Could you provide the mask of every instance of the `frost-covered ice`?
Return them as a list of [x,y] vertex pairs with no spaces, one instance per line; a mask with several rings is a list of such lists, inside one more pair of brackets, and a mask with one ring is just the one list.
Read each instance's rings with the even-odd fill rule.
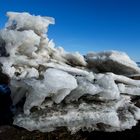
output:
[[26,12],[22,13],[12,12],[7,12],[7,17],[8,15],[9,19],[6,25],[6,26],[8,29],[21,30],[32,30],[36,33],[38,33],[36,34],[46,33],[48,28],[47,28],[49,24],[54,24],[54,19],[50,17],[46,17],[36,16],[30,15],[30,14]]
[[[63,71],[62,71],[55,69],[47,69],[45,73],[44,74],[44,79],[39,81],[34,79],[32,80],[26,80],[27,85],[30,87],[29,93],[27,96],[26,103],[25,101],[24,108],[24,112],[25,114],[29,114],[30,113],[30,109],[34,106],[40,106],[43,101],[44,101],[46,97],[52,97],[52,101],[53,101],[56,103],[60,103],[71,91],[77,87],[77,82],[75,78],[71,75]],[[67,80],[68,79],[70,80]],[[38,88],[39,87],[41,88]]]
[[58,127],[64,126],[68,128],[70,131],[75,132],[81,129],[85,130],[86,128],[90,131],[95,130],[99,130],[112,132],[113,131],[121,131],[126,129],[130,129],[133,125],[136,125],[137,121],[138,118],[139,120],[138,111],[140,114],[140,109],[136,107],[129,103],[130,102],[130,98],[126,96],[121,96],[121,99],[116,102],[112,101],[108,102],[104,102],[100,103],[93,100],[93,102],[88,103],[81,99],[78,103],[73,103],[65,105],[62,104],[49,106],[46,108],[41,109],[32,113],[32,114],[28,116],[24,114],[21,114],[16,118],[14,123],[31,131],[35,130],[39,130],[43,132],[48,132],[54,130]]
[[92,69],[97,72],[112,72],[116,74],[118,74],[127,75],[127,76],[132,74],[136,74],[140,73],[140,70],[135,62],[129,58],[127,54],[123,52],[113,51],[103,51],[105,52],[95,53],[90,53],[85,56],[87,60],[88,64],[88,66],[91,70]]
[[128,57],[126,53],[115,51],[109,51],[98,53],[90,53],[84,56],[77,52],[73,53],[66,52],[62,47],[56,47],[54,41],[48,39],[47,33],[49,24],[54,24],[54,19],[50,17],[33,16],[28,13],[24,13],[8,12],[7,15],[9,19],[4,29],[0,30],[0,62],[2,66],[2,70],[11,76],[11,84],[13,103],[16,104],[22,100],[22,98],[26,98],[23,108],[24,111],[15,116],[14,124],[25,128],[29,130],[39,130],[44,132],[48,132],[54,130],[58,127],[64,126],[68,128],[70,131],[75,132],[81,129],[91,131],[91,130],[108,131],[121,131],[127,129],[131,129],[140,119],[140,109],[131,101],[131,97],[140,96],[140,80],[134,80],[128,77],[135,75],[140,74],[140,69],[135,62]]

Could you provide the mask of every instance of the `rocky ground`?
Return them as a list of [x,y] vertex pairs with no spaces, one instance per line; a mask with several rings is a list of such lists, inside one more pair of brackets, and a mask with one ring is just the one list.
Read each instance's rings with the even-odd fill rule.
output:
[[135,127],[134,127],[130,130],[126,130],[122,132],[112,132],[114,133],[100,132],[95,131],[93,132],[84,132],[80,131],[75,134],[72,134],[69,132],[64,128],[59,128],[58,130],[48,133],[42,133],[38,131],[36,131],[30,132],[24,129],[14,126],[7,126],[9,125],[4,126],[0,126],[0,140],[86,140],[97,139],[95,140],[102,139],[114,139],[112,138],[119,140],[122,138],[126,138],[133,139],[140,137],[140,123]]

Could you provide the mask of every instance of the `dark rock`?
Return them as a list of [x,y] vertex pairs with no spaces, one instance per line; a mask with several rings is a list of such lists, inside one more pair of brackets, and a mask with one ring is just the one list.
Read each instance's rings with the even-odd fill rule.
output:
[[134,127],[130,130],[126,130],[121,132],[102,132],[96,131],[90,132],[84,131],[86,132],[80,131],[74,134],[72,134],[65,128],[59,128],[55,131],[47,133],[42,133],[38,131],[35,131],[31,132],[19,127],[15,126],[0,126],[0,140],[90,140],[94,139],[98,140],[101,139],[114,139],[119,140],[123,138],[128,139],[138,139],[140,136],[140,132],[139,134],[140,128],[140,123],[138,123],[138,125]]

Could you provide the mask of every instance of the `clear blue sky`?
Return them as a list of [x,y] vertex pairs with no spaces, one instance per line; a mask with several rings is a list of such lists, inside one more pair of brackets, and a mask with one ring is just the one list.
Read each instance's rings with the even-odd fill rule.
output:
[[50,26],[49,31],[49,38],[53,38],[57,46],[62,46],[68,51],[79,51],[83,54],[90,51],[116,50],[124,51],[133,59],[140,62],[140,0],[0,0],[0,28],[2,28],[7,19],[6,19],[5,15],[7,11],[14,11],[21,12],[25,11],[35,15],[50,16],[54,17],[56,21],[56,25]]

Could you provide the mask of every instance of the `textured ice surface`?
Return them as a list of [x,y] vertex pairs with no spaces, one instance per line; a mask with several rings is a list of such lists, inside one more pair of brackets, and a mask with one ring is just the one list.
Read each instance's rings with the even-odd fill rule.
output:
[[[66,51],[61,47],[56,47],[54,41],[47,38],[48,25],[54,23],[54,19],[49,17],[33,16],[28,13],[7,12],[9,19],[6,24],[5,28],[0,31],[0,61],[2,70],[11,77],[11,82],[12,96],[14,105],[22,102],[23,106],[22,110],[19,114],[15,116],[14,124],[25,128],[29,130],[39,130],[45,132],[55,130],[57,127],[66,126],[70,131],[75,132],[81,129],[91,131],[91,130],[108,131],[121,131],[127,129],[131,129],[140,119],[140,109],[132,102],[131,98],[140,96],[140,80],[134,80],[128,77],[135,74],[140,74],[140,68],[137,67],[136,63],[131,60],[125,53],[114,51],[109,51],[98,53],[92,53],[88,54],[83,57],[79,52],[71,53]],[[25,103],[23,103],[23,98],[26,98]]]
[[88,63],[88,67],[89,67],[95,71],[100,72],[112,72],[118,74],[128,75],[135,74],[140,74],[140,70],[137,65],[133,60],[131,60],[127,54],[123,52],[113,51],[103,51],[105,52],[95,53],[90,53],[86,55],[86,58]]
[[[28,85],[30,89],[29,93],[30,92],[27,96],[26,103],[25,101],[24,108],[24,112],[25,114],[29,114],[30,110],[33,106],[40,106],[43,101],[44,101],[46,97],[52,97],[52,100],[56,103],[60,103],[71,91],[77,87],[77,82],[75,78],[71,75],[63,71],[62,71],[55,69],[47,69],[45,73],[44,74],[44,79],[39,81],[37,80],[26,80],[27,85]],[[68,79],[70,80],[67,80]]]
[[[23,127],[31,131],[35,130],[39,130],[43,132],[48,132],[54,130],[58,127],[64,126],[68,128],[70,131],[75,132],[81,129],[86,130],[92,131],[93,130],[99,130],[112,132],[113,131],[121,131],[126,129],[130,129],[133,125],[136,125],[137,121],[137,120],[140,116],[139,111],[140,113],[140,109],[136,107],[129,103],[130,99],[126,96],[121,96],[121,99],[116,102],[117,101],[103,102],[97,102],[93,100],[92,102],[88,103],[83,100],[82,102],[82,100],[77,103],[73,103],[65,105],[61,104],[57,105],[54,105],[54,104],[46,109],[42,109],[34,112],[29,116],[25,115],[26,114],[21,114],[15,118],[14,124],[18,124],[21,127]],[[136,110],[135,112],[132,110]]]
[[47,32],[47,28],[49,24],[54,24],[54,19],[50,17],[49,17],[33,16],[28,13],[24,12],[24,13],[11,12],[7,12],[7,17],[8,15],[9,19],[6,25],[6,26],[8,29],[21,30],[32,30],[39,34]]

